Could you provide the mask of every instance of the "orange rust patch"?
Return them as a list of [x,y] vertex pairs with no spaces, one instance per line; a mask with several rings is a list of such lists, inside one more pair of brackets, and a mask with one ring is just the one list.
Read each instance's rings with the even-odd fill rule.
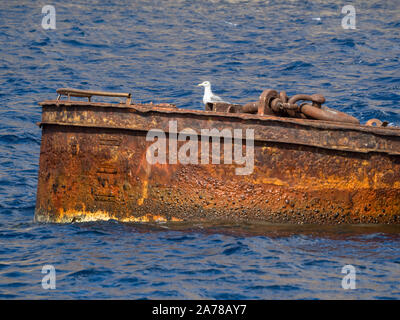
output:
[[108,212],[100,210],[93,212],[84,210],[80,211],[74,210],[69,210],[65,211],[60,208],[59,213],[53,221],[57,223],[83,222],[101,221],[116,220],[123,222],[133,222],[137,223],[148,222],[169,222],[167,221],[178,222],[183,220],[173,217],[166,219],[165,217],[158,215],[154,215],[150,213],[142,216],[130,216],[121,218]]
[[141,206],[146,198],[147,198],[148,188],[148,180],[145,180],[144,182],[143,180],[142,196],[138,201],[138,205]]

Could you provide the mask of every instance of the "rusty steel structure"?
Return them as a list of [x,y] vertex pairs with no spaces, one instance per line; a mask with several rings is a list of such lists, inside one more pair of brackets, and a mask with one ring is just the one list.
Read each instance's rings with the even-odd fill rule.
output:
[[[357,119],[345,114],[322,106],[325,100],[321,95],[298,95],[288,98],[285,93],[267,89],[261,95],[259,101],[245,105],[208,104],[205,111],[181,109],[169,104],[131,104],[131,94],[116,94],[68,89],[58,89],[58,99],[41,102],[42,110],[42,136],[35,220],[41,222],[65,222],[115,219],[128,222],[165,221],[259,220],[277,223],[315,223],[319,224],[360,223],[400,223],[400,130],[374,119],[367,125],[360,125]],[[167,146],[184,128],[192,128],[200,136],[203,128],[254,130],[254,169],[250,175],[238,175],[234,173],[238,165],[234,163],[209,164],[149,163],[145,155],[152,142],[145,138],[150,129],[157,129],[166,133]],[[90,97],[99,95],[127,98],[119,103],[92,102]],[[89,101],[72,101],[70,97],[87,97]],[[170,121],[176,121],[177,127],[171,131]],[[176,141],[179,148],[186,141]],[[308,101],[298,105],[299,100]],[[65,94],[68,100],[60,99]]]

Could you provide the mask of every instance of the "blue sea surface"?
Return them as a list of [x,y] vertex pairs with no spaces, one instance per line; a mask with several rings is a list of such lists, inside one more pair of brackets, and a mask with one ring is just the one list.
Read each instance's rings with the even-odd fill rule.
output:
[[[42,29],[42,1],[0,1],[0,299],[331,299],[400,299],[400,228],[396,226],[294,226],[259,224],[206,224],[182,223],[128,224],[115,221],[65,224],[41,224],[33,223],[41,133],[36,124],[42,118],[38,102],[56,97],[56,89],[62,87],[123,92],[131,92],[135,102],[173,103],[182,108],[202,109],[203,90],[195,85],[206,80],[211,81],[215,93],[230,101],[242,103],[256,100],[264,88],[286,90],[289,95],[300,93],[321,93],[327,98],[326,105],[351,114],[364,122],[372,117],[387,121],[400,126],[400,1],[350,1],[356,10],[356,30],[342,29],[342,1],[239,1],[193,1],[181,0],[159,1],[52,1],[56,11],[56,30]],[[54,265],[56,272],[56,290],[42,289],[43,265]],[[342,267],[353,264],[356,271],[356,289],[342,289]]]

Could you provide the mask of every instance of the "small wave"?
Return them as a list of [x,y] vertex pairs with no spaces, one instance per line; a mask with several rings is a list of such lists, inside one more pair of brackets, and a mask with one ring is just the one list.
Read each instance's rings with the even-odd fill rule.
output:
[[75,278],[84,278],[101,277],[105,277],[113,274],[113,271],[109,270],[100,270],[93,268],[87,268],[89,269],[85,269],[74,272],[69,274],[68,277]]
[[205,269],[193,270],[182,271],[180,272],[181,274],[192,275],[201,274],[214,275],[218,275],[223,273],[221,270],[213,268],[209,268]]
[[300,290],[300,287],[289,285],[269,285],[264,288],[268,290],[279,291],[295,291]]
[[118,278],[118,282],[132,284],[137,285],[147,283],[142,279],[140,279],[136,277],[128,277],[119,279]]
[[14,144],[21,143],[31,143],[40,144],[40,140],[35,136],[20,136],[12,134],[0,134],[0,143]]
[[83,231],[77,231],[76,234],[79,235],[86,235],[90,236],[92,235],[97,236],[101,236],[108,235],[108,233],[103,232],[95,230],[85,230]]
[[68,45],[70,45],[80,47],[84,47],[101,48],[108,48],[109,46],[105,44],[97,43],[82,42],[82,41],[72,39],[68,39],[66,40],[62,40],[62,42]]
[[302,70],[309,69],[313,67],[313,65],[309,63],[301,61],[295,61],[293,62],[292,62],[282,66],[282,70],[287,71]]
[[225,292],[227,293],[220,293],[212,295],[213,298],[219,300],[219,299],[226,300],[240,300],[247,299],[247,297],[241,294],[229,293]]
[[344,47],[348,47],[352,48],[355,47],[356,44],[354,39],[351,38],[343,39],[334,38],[330,40],[332,43],[337,44]]

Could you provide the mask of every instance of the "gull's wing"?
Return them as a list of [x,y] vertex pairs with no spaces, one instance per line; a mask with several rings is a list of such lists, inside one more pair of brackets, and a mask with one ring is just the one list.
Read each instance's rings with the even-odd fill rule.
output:
[[230,103],[226,101],[224,101],[221,97],[214,95],[212,95],[209,99],[208,103],[209,102],[213,102],[211,103],[217,102]]

